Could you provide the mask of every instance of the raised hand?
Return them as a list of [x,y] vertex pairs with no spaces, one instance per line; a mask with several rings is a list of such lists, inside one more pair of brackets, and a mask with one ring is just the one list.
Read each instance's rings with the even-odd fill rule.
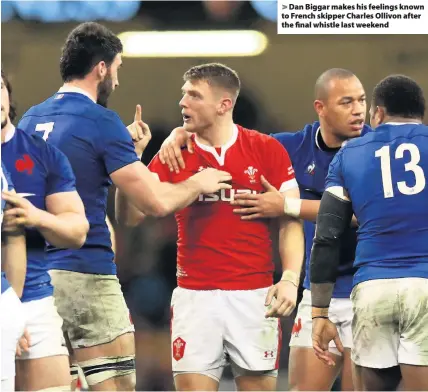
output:
[[141,105],[136,105],[136,109],[134,117],[134,122],[130,125],[127,128],[132,138],[135,147],[135,151],[138,156],[141,156],[148,144],[151,139],[151,132],[149,126],[142,119],[142,110]]

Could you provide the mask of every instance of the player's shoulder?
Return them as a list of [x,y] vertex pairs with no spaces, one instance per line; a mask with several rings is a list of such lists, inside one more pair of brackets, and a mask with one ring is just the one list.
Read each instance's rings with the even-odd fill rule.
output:
[[30,116],[41,116],[41,114],[46,112],[46,110],[50,105],[53,98],[54,97],[50,97],[38,104],[34,105],[27,110],[23,115],[21,119],[23,119]]
[[374,130],[370,127],[368,125],[364,125],[363,129],[360,136],[352,139],[349,139],[344,142],[343,142],[341,150],[338,152],[344,151],[355,148],[362,147],[374,141],[379,134],[376,134],[375,130]]
[[303,148],[307,145],[312,145],[315,141],[315,135],[319,127],[319,122],[315,122],[311,124],[306,124],[301,130],[286,132],[282,132],[271,135],[277,140],[292,154],[297,151]]
[[169,170],[167,165],[162,163],[159,156],[159,152],[157,152],[153,157],[150,162],[147,166],[150,171],[159,173],[164,171]]
[[41,157],[44,161],[49,162],[53,160],[60,163],[67,160],[66,156],[61,152],[58,148],[51,144],[46,142],[39,134],[35,133],[29,133],[19,128],[16,128],[16,137],[21,139],[33,155]]
[[428,136],[428,126],[424,124],[418,123],[385,123],[387,124],[382,124],[376,128],[375,135],[389,135],[393,138],[402,137],[425,136]]
[[33,149],[37,151],[45,151],[47,144],[39,134],[35,133],[31,133],[27,132],[18,126],[15,129],[15,133],[11,140],[16,142],[21,143],[27,146],[27,148]]
[[115,111],[105,108],[99,105],[96,105],[100,107],[99,111],[99,115],[97,118],[97,124],[104,134],[117,135],[118,131],[121,131],[121,135],[125,130],[127,135],[126,127],[125,125],[119,116]]
[[58,115],[62,115],[70,121],[78,121],[82,122],[87,121],[96,121],[100,118],[109,117],[112,111],[96,103],[82,94],[78,93],[61,92],[59,91],[44,101],[32,107],[26,112],[22,118],[31,117],[42,117]]
[[116,122],[118,121],[122,123],[122,121],[118,114],[114,111],[110,109],[104,107],[100,105],[97,105],[97,110],[101,118],[106,120]]
[[239,137],[245,142],[251,145],[257,144],[257,146],[266,145],[270,146],[279,144],[277,140],[270,135],[261,132],[257,130],[245,128],[244,126],[237,125],[239,133]]
[[363,129],[362,129],[360,137],[363,137],[368,134],[374,132],[374,131],[369,125],[365,124],[364,123]]

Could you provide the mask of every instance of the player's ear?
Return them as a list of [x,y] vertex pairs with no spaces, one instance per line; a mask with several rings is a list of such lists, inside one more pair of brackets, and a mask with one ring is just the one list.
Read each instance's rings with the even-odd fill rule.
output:
[[386,115],[386,111],[384,107],[380,106],[377,106],[376,109],[375,116],[377,116],[377,120],[378,124],[380,124],[384,123]]
[[315,100],[314,103],[314,108],[319,117],[320,116],[323,114],[324,108],[324,103],[320,100]]
[[96,66],[97,71],[97,75],[100,79],[104,79],[104,78],[107,74],[107,67],[105,62],[104,61],[100,61]]
[[231,98],[223,98],[220,102],[219,108],[218,109],[218,113],[221,115],[223,115],[229,111],[233,108],[233,102]]

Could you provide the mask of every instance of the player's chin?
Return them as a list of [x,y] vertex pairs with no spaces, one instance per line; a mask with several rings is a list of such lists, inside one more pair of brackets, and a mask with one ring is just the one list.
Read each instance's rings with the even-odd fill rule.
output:
[[185,131],[192,133],[195,133],[196,131],[194,124],[188,122],[184,122],[183,125],[183,129],[184,127]]
[[352,126],[348,131],[348,138],[352,138],[359,137],[361,135],[363,128],[364,127],[358,127]]

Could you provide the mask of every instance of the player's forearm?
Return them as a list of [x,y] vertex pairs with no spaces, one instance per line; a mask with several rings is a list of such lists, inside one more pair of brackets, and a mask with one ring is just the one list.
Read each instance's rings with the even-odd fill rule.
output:
[[6,233],[2,233],[2,268],[10,284],[18,296],[18,298],[22,296],[25,281],[27,260],[26,247],[26,241],[24,231],[10,235]]
[[280,220],[279,243],[279,250],[283,273],[283,277],[288,276],[295,278],[294,282],[298,285],[304,258],[304,239],[303,226],[301,220],[294,218],[285,217]]
[[146,215],[142,212],[129,201],[122,191],[121,192],[117,187],[115,197],[115,216],[116,220],[120,225],[130,227],[134,227],[138,225],[144,219]]
[[163,189],[159,197],[159,199],[163,205],[164,210],[166,215],[173,213],[186,207],[195,201],[199,196],[201,192],[200,185],[196,181],[190,178],[185,181],[175,184],[161,183]]
[[85,216],[79,213],[69,212],[62,213],[55,215],[42,210],[40,223],[37,226],[37,228],[43,236],[47,242],[56,247],[61,248],[69,248],[78,249],[85,243],[87,234],[89,229],[89,224]]
[[316,221],[320,205],[320,201],[318,200],[314,200],[302,199],[301,207],[299,217],[304,220],[311,221],[315,222]]
[[[135,206],[140,212],[146,215],[158,217],[163,217],[185,207],[190,204],[198,197],[201,192],[200,185],[191,178],[178,184],[170,184],[166,182],[161,182],[140,162],[135,162],[111,174],[111,178],[117,187],[123,194],[126,198],[128,202]],[[123,204],[119,208],[126,208]],[[119,203],[125,201],[121,199]],[[121,209],[121,213],[125,210]]]
[[298,217],[301,219],[315,222],[317,217],[318,211],[319,211],[320,201],[318,200],[299,199],[289,198],[286,197],[284,200],[284,212],[287,216]]
[[[298,215],[301,219],[309,221],[316,222],[316,221],[320,206],[320,200],[301,199],[300,208]],[[359,227],[355,216],[352,216],[351,227]],[[291,209],[294,207],[290,204],[289,207]],[[287,209],[287,205],[285,205],[285,210]]]
[[310,269],[312,305],[315,308],[321,308],[328,309],[330,303],[340,261],[340,242],[343,234],[350,224],[352,216],[352,204],[326,191],[322,198],[316,225],[316,232],[311,253]]

